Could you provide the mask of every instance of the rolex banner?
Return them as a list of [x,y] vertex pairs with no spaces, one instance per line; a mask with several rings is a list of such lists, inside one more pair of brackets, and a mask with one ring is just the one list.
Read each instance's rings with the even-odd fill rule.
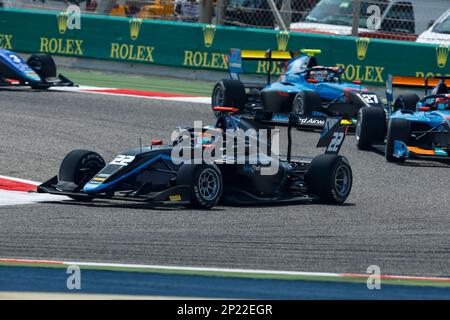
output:
[[[78,25],[74,24],[70,15],[64,12],[33,11],[14,9],[0,9],[0,47],[20,52],[44,52],[56,55],[91,58],[201,69],[227,70],[226,54],[233,48],[264,50],[268,49],[294,51],[301,49],[321,49],[322,53],[317,57],[320,65],[339,66],[344,70],[345,80],[361,80],[367,83],[382,84],[389,73],[402,76],[450,75],[449,47],[417,44],[409,42],[399,42],[374,39],[305,34],[283,31],[214,26],[191,23],[171,22],[120,17],[109,17],[86,14],[82,15]],[[270,67],[271,72],[277,74],[282,72],[282,66],[276,63],[270,66],[265,62],[248,62],[243,68],[250,73],[266,73]]]

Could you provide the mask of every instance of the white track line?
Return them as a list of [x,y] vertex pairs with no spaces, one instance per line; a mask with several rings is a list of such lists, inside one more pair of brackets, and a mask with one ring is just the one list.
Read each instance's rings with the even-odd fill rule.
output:
[[[287,271],[273,270],[241,269],[224,268],[202,267],[173,266],[155,265],[132,264],[110,263],[88,262],[66,261],[38,260],[6,259],[0,259],[0,263],[7,263],[51,265],[75,265],[81,267],[86,267],[112,269],[128,269],[138,271],[138,270],[167,271],[180,271],[191,272],[195,274],[227,274],[231,276],[239,274],[252,275],[281,276],[308,277],[339,278],[368,278],[370,274],[354,274],[338,273],[316,272]],[[380,278],[390,280],[411,280],[420,281],[443,282],[450,282],[450,278],[440,277],[403,276],[380,275]]]
[[[81,90],[78,92],[97,94],[115,96],[130,97],[146,99],[157,100],[169,101],[184,102],[189,103],[210,104],[211,102],[211,98],[207,97],[165,97],[145,96],[129,94],[114,93],[106,92],[101,92],[93,91]],[[100,88],[98,89],[102,89],[104,88]]]
[[14,191],[2,190],[0,188],[0,206],[22,205],[33,204],[41,202],[54,201],[61,201],[70,199],[64,196],[53,195],[49,194],[33,193]]
[[205,273],[211,272],[212,273],[239,273],[259,275],[275,275],[308,276],[313,276],[336,277],[341,275],[334,273],[303,272],[289,271],[262,270],[242,269],[221,268],[201,267],[172,266],[154,265],[129,264],[109,263],[80,262],[79,262],[68,261],[62,263],[65,265],[73,265],[91,267],[117,268],[136,269],[158,270],[179,271],[187,271]]
[[172,97],[168,97],[146,96],[129,94],[117,93],[106,92],[92,91],[90,90],[119,90],[116,88],[110,88],[87,86],[80,86],[78,87],[55,87],[50,89],[57,91],[74,92],[81,92],[86,93],[106,95],[115,96],[129,97],[149,99],[158,100],[171,101],[191,103],[207,104],[211,104],[211,97],[177,97],[179,96]]

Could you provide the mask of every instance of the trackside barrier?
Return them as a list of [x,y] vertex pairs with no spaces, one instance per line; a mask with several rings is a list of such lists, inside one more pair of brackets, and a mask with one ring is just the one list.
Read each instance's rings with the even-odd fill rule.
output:
[[[366,83],[379,84],[384,83],[388,74],[405,76],[450,75],[449,47],[372,39],[323,35],[313,35],[282,31],[206,25],[190,23],[145,20],[84,14],[81,18],[81,30],[68,28],[66,14],[56,12],[0,8],[0,47],[25,53],[44,52],[56,55],[91,58],[200,69],[221,70],[227,69],[226,55],[232,47],[259,50],[271,49],[293,51],[303,48],[317,48],[323,51],[318,57],[320,65],[334,65],[344,68],[344,78],[349,81],[360,80]],[[248,73],[266,73],[269,66],[267,62],[250,62],[244,67]],[[272,73],[278,74],[282,72],[283,67],[274,63],[271,67]]]

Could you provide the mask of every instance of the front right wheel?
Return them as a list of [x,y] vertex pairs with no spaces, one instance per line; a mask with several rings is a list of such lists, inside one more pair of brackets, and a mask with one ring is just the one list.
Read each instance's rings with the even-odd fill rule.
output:
[[217,107],[221,107],[239,109],[243,109],[248,100],[243,83],[239,80],[223,79],[214,87],[211,100],[212,105],[211,105],[213,113],[218,118],[229,113],[228,111],[216,110],[213,108]]
[[311,193],[319,197],[320,201],[325,203],[340,204],[344,203],[348,197],[352,189],[353,177],[351,166],[346,158],[340,155],[322,154],[313,159],[307,172],[306,179],[307,186]]
[[406,93],[398,96],[394,103],[394,110],[396,111],[400,110],[404,110],[412,112],[415,112],[417,103],[420,99],[418,95],[410,93]]
[[[106,165],[104,160],[98,153],[87,150],[73,150],[65,156],[61,164],[58,177],[58,181],[70,182],[77,186],[81,183],[89,181],[92,178]],[[93,199],[89,197],[79,197],[75,195],[70,195],[69,197],[75,200],[82,201],[88,201]]]
[[320,95],[316,92],[312,91],[302,91],[298,92],[294,98],[292,106],[292,112],[298,115],[311,116],[315,112],[320,112],[322,111]]

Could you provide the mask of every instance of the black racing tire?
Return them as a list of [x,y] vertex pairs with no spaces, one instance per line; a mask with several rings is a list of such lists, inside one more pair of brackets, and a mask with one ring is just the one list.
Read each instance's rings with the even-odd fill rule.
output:
[[[245,89],[244,85],[240,80],[223,79],[216,84],[212,92],[211,105],[212,108],[219,106],[222,107],[230,107],[238,109],[243,109],[248,100]],[[213,113],[217,118],[228,113],[223,111],[215,111],[213,108]]]
[[57,68],[55,63],[53,59],[50,55],[46,54],[33,54],[28,58],[27,63],[40,77],[44,82],[48,78],[53,78],[57,76]]
[[417,103],[420,99],[418,95],[411,93],[406,93],[408,94],[403,94],[398,96],[395,101],[394,104],[394,109],[395,111],[400,110],[405,110],[415,112]]
[[407,159],[403,158],[398,158],[393,156],[395,143],[396,140],[404,142],[406,144],[409,142],[411,130],[411,124],[409,120],[398,118],[394,118],[389,121],[387,137],[385,157],[388,162],[403,162]]
[[186,207],[201,209],[209,209],[216,205],[220,200],[223,190],[223,181],[221,172],[217,165],[197,164],[183,164],[180,168],[177,174],[176,183],[178,185],[187,185],[191,186],[191,193],[190,204]]
[[322,111],[320,95],[316,92],[312,91],[302,91],[298,92],[294,98],[292,108],[292,113],[300,115],[311,116],[313,112],[320,112]]
[[353,176],[351,167],[348,161],[345,157],[339,155],[323,154],[315,157],[312,161],[306,175],[306,183],[310,192],[319,197],[320,201],[324,203],[337,204],[341,204],[345,202],[351,192],[353,180]]
[[[98,153],[86,150],[73,150],[65,156],[61,164],[58,177],[58,181],[70,182],[76,185],[80,184],[82,181],[86,181],[95,176],[95,174],[105,167],[105,161]],[[94,198],[71,196],[69,196],[70,198],[81,201],[89,201]]]
[[387,128],[386,117],[386,113],[384,109],[373,107],[363,107],[358,111],[357,120],[357,126],[355,132],[355,136],[357,141],[357,145],[358,149],[362,150],[366,150],[370,149],[373,143],[378,142],[384,142],[385,137]]

